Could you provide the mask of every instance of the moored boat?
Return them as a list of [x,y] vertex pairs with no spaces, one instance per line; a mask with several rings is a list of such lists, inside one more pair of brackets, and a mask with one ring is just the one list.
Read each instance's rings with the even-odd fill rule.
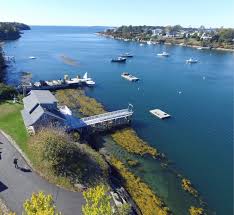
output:
[[88,77],[88,73],[86,72],[83,77],[84,78],[80,80],[83,82],[88,86],[94,86],[95,84],[95,83],[92,79]]
[[125,53],[120,56],[124,58],[130,58],[134,56],[129,53]]
[[32,56],[30,56],[29,59],[36,59],[36,57]]
[[161,56],[168,57],[169,55],[169,53],[165,52],[161,52],[163,53],[159,53],[156,55]]
[[113,62],[118,62],[122,63],[126,62],[126,58],[122,57],[117,57],[119,58],[115,58],[110,61]]
[[186,59],[186,63],[193,64],[194,63],[198,63],[198,60],[191,58],[187,60]]
[[139,80],[140,79],[126,72],[125,72],[121,74],[122,77],[130,81],[134,82]]

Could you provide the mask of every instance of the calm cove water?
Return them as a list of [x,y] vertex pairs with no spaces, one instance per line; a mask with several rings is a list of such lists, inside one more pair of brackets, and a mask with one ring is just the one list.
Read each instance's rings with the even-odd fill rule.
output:
[[[177,169],[192,181],[203,197],[208,203],[209,207],[220,215],[232,215],[233,199],[232,195],[233,187],[233,85],[234,55],[228,52],[199,50],[177,46],[153,45],[145,45],[141,47],[138,43],[113,40],[99,36],[94,33],[104,28],[68,27],[32,27],[32,31],[26,31],[19,40],[5,43],[4,50],[8,55],[14,55],[17,62],[9,67],[7,81],[11,83],[17,83],[22,72],[32,72],[33,80],[54,79],[62,78],[65,73],[72,76],[88,72],[98,85],[92,89],[87,89],[88,95],[95,97],[105,105],[108,111],[126,107],[131,102],[134,106],[134,115],[132,125],[139,135],[152,146],[165,153],[170,160],[174,161]],[[193,201],[188,194],[180,191],[180,183],[168,172],[162,170],[156,160],[148,158],[138,158],[142,163],[141,168],[133,170],[136,174],[140,176],[156,191],[164,198],[169,207],[174,208],[176,214],[185,214],[189,206]],[[116,64],[110,63],[110,59],[124,52],[130,52],[135,56],[125,64]],[[151,116],[149,109],[159,108],[171,114],[172,118],[163,121]],[[121,72],[129,72],[140,78],[139,83],[131,83],[121,78]],[[70,65],[65,63],[60,55],[64,55],[76,61],[78,65]],[[192,56],[199,60],[198,64],[191,65],[185,64],[185,60]],[[158,57],[156,54],[165,50],[170,53],[170,57],[166,58]],[[121,149],[116,149],[116,155],[125,156]],[[28,56],[36,56],[36,60],[30,60]]]

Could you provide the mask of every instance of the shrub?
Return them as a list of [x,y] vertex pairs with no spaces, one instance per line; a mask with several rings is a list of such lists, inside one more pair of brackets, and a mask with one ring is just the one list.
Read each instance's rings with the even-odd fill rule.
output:
[[[72,142],[70,138],[64,131],[58,130],[48,129],[44,129],[30,139],[29,146],[33,159],[34,163],[44,175],[46,175],[53,179],[57,177],[65,179],[73,185],[80,183],[89,186],[98,184],[101,182],[106,183],[108,179],[108,171],[109,173],[108,165],[102,157],[102,156],[87,145]],[[57,182],[59,179],[57,178]]]
[[107,195],[108,190],[106,186],[102,185],[100,185],[93,188],[88,189],[87,191],[83,192],[83,195],[86,201],[86,203],[83,207],[82,205],[82,211],[84,215],[111,215],[113,214],[110,202],[111,198],[109,195]]
[[42,192],[38,192],[40,193],[33,193],[31,197],[31,199],[25,201],[24,205],[25,215],[61,215],[61,213],[58,213],[54,204],[52,195],[46,195]]

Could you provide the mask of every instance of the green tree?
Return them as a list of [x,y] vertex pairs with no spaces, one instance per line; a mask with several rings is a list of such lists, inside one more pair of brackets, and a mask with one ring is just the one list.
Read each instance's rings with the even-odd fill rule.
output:
[[42,192],[38,192],[40,193],[33,193],[30,199],[26,200],[23,206],[24,206],[25,215],[61,215],[61,213],[58,213],[54,204],[53,198],[52,195],[46,195]]
[[107,195],[108,190],[106,186],[102,185],[100,185],[93,188],[88,189],[87,191],[83,192],[83,195],[86,201],[86,203],[83,207],[82,205],[82,211],[84,215],[112,215],[112,210],[110,202],[111,198],[109,195]]
[[13,95],[17,95],[17,91],[12,87],[4,84],[2,83],[0,83],[0,100],[11,99],[15,96]]
[[227,29],[222,28],[218,33],[219,38],[219,42],[232,42],[232,41],[234,38],[234,29],[229,28]]

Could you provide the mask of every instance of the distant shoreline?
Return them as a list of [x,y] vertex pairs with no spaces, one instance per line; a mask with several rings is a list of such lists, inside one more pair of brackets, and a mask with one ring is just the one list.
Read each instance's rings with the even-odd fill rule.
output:
[[[152,42],[152,45],[156,45],[160,44],[167,45],[174,45],[184,47],[194,48],[198,49],[199,48],[203,48],[203,50],[213,50],[229,52],[234,52],[234,49],[230,49],[219,47],[214,47],[208,48],[210,47],[204,47],[196,45],[183,44],[167,42],[159,43],[161,42]],[[102,32],[99,32],[95,34],[106,37],[112,39],[116,40],[120,40],[128,42],[134,42],[148,44],[146,43],[150,41],[143,40],[145,41],[139,41],[132,39],[128,39],[120,37],[115,37],[111,35],[108,35]]]

